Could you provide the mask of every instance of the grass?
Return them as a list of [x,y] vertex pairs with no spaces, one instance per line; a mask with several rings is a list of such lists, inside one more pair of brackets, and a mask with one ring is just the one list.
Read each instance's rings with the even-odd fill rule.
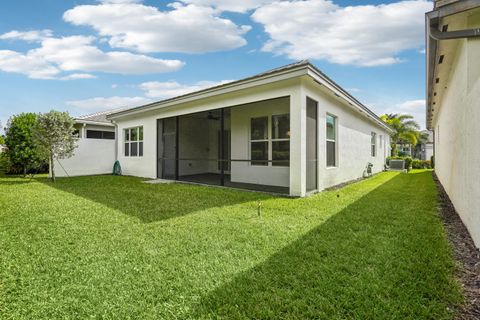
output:
[[[54,185],[43,178],[28,182],[21,178],[0,177],[0,319],[104,318],[109,319],[308,319],[452,319],[452,307],[462,302],[459,287],[453,279],[454,263],[442,224],[436,212],[437,195],[430,171],[417,171],[411,174],[383,173],[365,181],[303,199],[285,199],[263,194],[179,184],[149,185],[136,178],[107,176],[60,179]],[[257,215],[258,202],[262,205],[261,216]]]

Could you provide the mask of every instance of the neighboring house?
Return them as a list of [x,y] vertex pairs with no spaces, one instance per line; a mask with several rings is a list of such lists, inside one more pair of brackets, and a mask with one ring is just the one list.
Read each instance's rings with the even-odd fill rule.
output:
[[435,169],[438,177],[475,242],[480,248],[480,149],[478,145],[480,134],[480,43],[480,1],[463,0],[465,1],[436,1],[434,10],[426,14],[427,26],[427,128],[434,131],[435,147]]
[[116,136],[115,125],[105,118],[110,113],[118,110],[109,111],[96,113],[80,117],[75,119],[75,128],[79,138],[74,156],[67,159],[56,160],[55,167],[55,174],[60,177],[65,176],[94,175],[112,173],[113,165],[115,161],[116,147],[115,140]]
[[418,143],[415,147],[413,151],[414,157],[415,159],[424,160],[430,160],[433,155],[434,146],[433,145],[433,132],[428,130],[424,130],[420,132],[422,133],[420,134],[428,134],[428,139],[426,142]]
[[373,172],[383,171],[386,157],[390,151],[389,134],[392,130],[372,112],[307,61],[301,61],[248,78],[177,97],[107,115],[117,128],[117,158],[120,162],[125,175],[176,180],[286,193],[292,196],[301,196],[362,177],[369,162],[373,164]]
[[6,150],[6,146],[5,145],[1,145],[0,143],[0,154],[4,152]]
[[411,144],[406,144],[398,143],[397,146],[397,151],[399,155],[404,156],[412,156],[413,152],[413,149]]

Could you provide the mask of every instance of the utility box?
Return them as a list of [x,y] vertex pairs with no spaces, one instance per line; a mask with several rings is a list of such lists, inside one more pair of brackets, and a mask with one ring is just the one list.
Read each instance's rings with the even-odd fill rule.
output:
[[389,169],[393,171],[404,171],[405,169],[405,161],[400,159],[391,159],[389,163]]

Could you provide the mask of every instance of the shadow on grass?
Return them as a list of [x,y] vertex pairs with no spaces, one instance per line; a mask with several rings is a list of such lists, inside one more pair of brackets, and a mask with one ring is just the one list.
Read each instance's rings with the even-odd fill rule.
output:
[[259,193],[243,192],[233,190],[181,184],[144,184],[140,178],[121,176],[99,176],[62,178],[53,183],[44,177],[37,180],[53,188],[73,194],[109,207],[138,218],[143,222],[148,223],[172,218],[211,208],[229,206],[247,202],[270,199],[274,196]]
[[28,184],[35,181],[36,180],[29,176],[24,177],[20,175],[13,175],[8,175],[1,173],[0,174],[0,185],[6,186],[11,185],[19,185]]
[[399,175],[380,186],[335,215],[315,229],[269,258],[263,263],[239,275],[230,282],[219,287],[202,298],[193,313],[192,318],[199,319],[211,318],[238,319],[314,319],[443,319],[452,317],[446,307],[460,300],[459,291],[452,279],[453,264],[442,226],[436,214],[436,193],[430,171],[411,175]]

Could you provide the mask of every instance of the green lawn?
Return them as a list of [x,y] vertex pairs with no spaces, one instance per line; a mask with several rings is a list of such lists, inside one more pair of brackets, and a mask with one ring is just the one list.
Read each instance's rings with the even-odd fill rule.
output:
[[[149,185],[136,178],[107,176],[60,179],[54,185],[44,179],[0,178],[0,319],[104,318],[109,319],[308,319],[452,319],[451,309],[462,302],[460,291],[453,277],[455,267],[442,224],[436,212],[437,202],[435,186],[430,171],[418,171],[410,174],[384,173],[336,191],[329,191],[304,199],[286,199],[263,194],[180,184]],[[261,216],[256,215],[259,201],[262,208]]]

